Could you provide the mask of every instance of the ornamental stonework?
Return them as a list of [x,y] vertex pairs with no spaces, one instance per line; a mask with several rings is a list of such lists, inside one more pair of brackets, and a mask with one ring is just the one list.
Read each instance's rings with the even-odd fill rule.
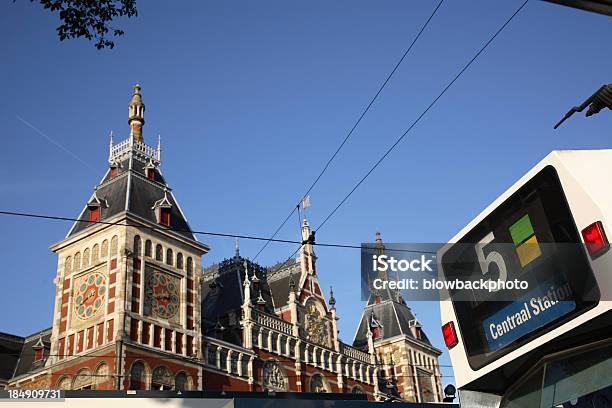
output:
[[268,361],[264,364],[263,375],[263,384],[264,388],[268,390],[281,391],[287,391],[287,385],[286,378],[282,370],[279,365],[276,361]]
[[306,304],[306,310],[304,318],[304,327],[307,335],[307,339],[312,342],[321,345],[327,346],[329,342],[329,334],[326,320],[323,318],[322,314],[319,310],[315,301],[310,300]]

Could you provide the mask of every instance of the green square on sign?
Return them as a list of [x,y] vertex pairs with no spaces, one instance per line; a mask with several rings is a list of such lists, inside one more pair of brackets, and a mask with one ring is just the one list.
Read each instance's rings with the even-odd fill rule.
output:
[[528,214],[523,215],[517,222],[512,225],[509,230],[513,241],[516,246],[521,243],[534,234],[533,226],[532,225]]

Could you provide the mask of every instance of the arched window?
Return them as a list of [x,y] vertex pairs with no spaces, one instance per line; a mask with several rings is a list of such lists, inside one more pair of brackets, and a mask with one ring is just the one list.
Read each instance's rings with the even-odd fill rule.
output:
[[81,256],[80,252],[77,252],[74,256],[73,268],[75,271],[80,269],[81,260]]
[[326,382],[326,381],[322,375],[317,373],[312,376],[310,380],[310,392],[317,393],[324,393],[329,392],[329,388]]
[[142,247],[141,239],[139,235],[136,235],[134,238],[134,244],[133,248],[134,256],[138,258],[141,256],[141,251]]
[[99,245],[97,244],[95,244],[92,249],[92,264],[94,264],[98,263],[99,259]]
[[156,390],[168,390],[174,388],[174,380],[171,371],[165,366],[157,366],[153,371],[152,376],[151,389]]
[[98,365],[95,372],[95,376],[94,380],[96,389],[100,389],[109,388],[104,386],[109,382],[111,378],[108,364],[104,362]]
[[70,274],[72,270],[72,259],[69,255],[65,260],[64,265],[64,271],[66,275]]
[[150,257],[152,256],[152,243],[150,240],[146,240],[145,245],[145,256]]
[[193,271],[193,261],[191,257],[188,257],[187,259],[186,268],[188,275],[190,275]]
[[70,390],[72,381],[70,377],[68,376],[62,376],[57,382],[56,388],[60,390]]
[[73,382],[72,387],[73,390],[77,390],[92,389],[92,380],[93,378],[91,370],[88,368],[84,368],[79,370],[76,375]]
[[142,390],[146,389],[145,378],[145,369],[144,364],[140,361],[133,363],[130,371],[129,384],[129,390]]
[[101,257],[103,258],[107,257],[108,253],[108,240],[104,240],[102,243],[101,250]]
[[155,254],[155,259],[158,261],[162,261],[163,255],[163,250],[161,245],[159,244],[157,244]]
[[190,387],[187,374],[185,372],[181,371],[176,375],[175,380],[175,389],[178,390],[182,391],[186,391],[190,389]]
[[173,253],[172,249],[168,248],[166,252],[166,264],[171,265],[173,265]]
[[176,264],[176,268],[181,269],[183,269],[184,265],[183,264],[183,254],[179,252],[178,254],[177,252]]
[[86,248],[83,253],[82,263],[82,267],[85,268],[89,266],[90,252],[89,248]]
[[111,240],[110,249],[110,254],[111,258],[117,256],[118,250],[118,238],[117,236],[113,236]]

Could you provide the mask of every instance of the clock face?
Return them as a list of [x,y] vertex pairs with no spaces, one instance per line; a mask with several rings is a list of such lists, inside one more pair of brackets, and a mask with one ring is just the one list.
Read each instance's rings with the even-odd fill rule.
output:
[[168,274],[156,271],[151,271],[147,277],[146,288],[146,294],[150,309],[151,314],[164,319],[173,320],[177,320],[180,305],[179,298],[179,279]]
[[87,320],[97,315],[104,305],[106,296],[106,278],[102,273],[93,272],[78,279],[75,286],[75,291],[73,296],[74,300],[74,312],[77,318],[81,320]]

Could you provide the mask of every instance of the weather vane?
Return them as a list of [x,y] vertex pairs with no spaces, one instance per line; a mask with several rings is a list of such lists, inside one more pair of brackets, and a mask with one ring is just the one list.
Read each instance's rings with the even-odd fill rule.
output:
[[567,112],[563,118],[553,127],[557,129],[562,123],[576,112],[581,112],[588,106],[590,107],[586,113],[587,117],[600,112],[605,107],[612,110],[612,84],[604,85],[579,106],[575,106]]

